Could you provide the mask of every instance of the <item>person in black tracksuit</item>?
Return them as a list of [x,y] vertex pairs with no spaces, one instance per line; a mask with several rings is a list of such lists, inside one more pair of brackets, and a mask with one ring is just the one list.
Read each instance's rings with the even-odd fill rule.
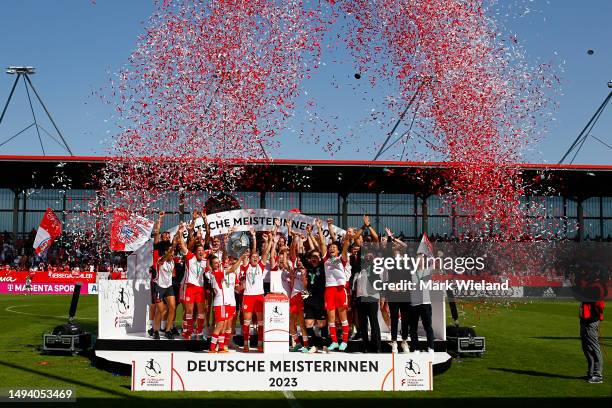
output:
[[[321,254],[318,250],[313,250],[304,255],[300,255],[301,260],[306,270],[306,274],[303,276],[304,282],[304,286],[308,294],[304,301],[304,315],[306,327],[306,331],[308,335],[310,348],[308,352],[313,353],[317,351],[316,343],[320,346],[326,346],[328,334],[326,316],[326,311],[324,306],[325,276],[324,266],[322,261]],[[315,321],[321,332],[321,338],[319,342],[315,342],[315,334],[314,327]]]
[[[179,304],[182,300],[177,295],[181,293],[180,289],[181,283],[184,277],[185,271],[185,260],[183,254],[177,253],[180,261],[175,263],[175,273],[172,278],[172,286],[175,293],[177,297],[177,309]],[[173,335],[178,336],[179,332],[175,325],[172,326],[174,327],[167,329],[171,331]],[[176,315],[174,320],[176,323]],[[183,308],[183,314],[184,312],[184,306]]]
[[[360,298],[354,294],[355,286],[354,282],[355,276],[353,272],[349,279],[349,286],[353,292],[351,296],[351,306],[353,326],[356,330],[354,335],[350,340],[360,340],[362,337],[360,328],[361,318],[359,314],[360,308]],[[351,267],[351,271],[360,271],[362,262],[361,255],[361,247],[355,243],[349,249],[349,263]]]
[[[353,292],[357,300],[359,321],[358,327],[362,341],[362,351],[365,352],[372,350],[376,353],[381,353],[381,335],[378,317],[380,297],[380,293],[374,289],[374,282],[381,277],[373,271],[373,264],[374,254],[371,252],[367,252],[362,262],[360,262],[361,268],[354,274],[353,287]],[[368,328],[368,321],[369,323],[371,332],[369,337]]]
[[420,319],[426,334],[427,346],[427,352],[434,352],[434,333],[432,325],[432,310],[430,290],[421,286],[421,282],[425,283],[431,279],[431,269],[419,268],[412,274],[412,281],[415,286],[410,292],[410,305],[409,309],[410,323],[410,347],[411,351],[417,350],[419,345],[418,330],[418,323]]
[[[409,346],[407,342],[409,334],[410,310],[411,305],[409,292],[405,291],[394,291],[387,289],[384,293],[385,300],[388,304],[391,324],[391,349],[392,353],[398,353],[398,347],[397,340],[399,321],[401,317],[401,336],[402,340],[400,344],[402,352],[409,352]],[[410,280],[411,276],[409,271],[392,268],[385,271],[385,281],[391,283],[398,283],[404,280]],[[393,243],[388,239],[386,251],[389,256],[393,256]]]

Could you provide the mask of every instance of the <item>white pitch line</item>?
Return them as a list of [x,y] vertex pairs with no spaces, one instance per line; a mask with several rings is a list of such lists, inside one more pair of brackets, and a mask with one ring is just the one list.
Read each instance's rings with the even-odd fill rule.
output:
[[[39,305],[14,305],[6,308],[5,307],[5,311],[18,314],[30,316],[41,317],[55,318],[64,319],[68,319],[68,315],[59,316],[47,315],[32,313],[23,312],[19,311],[13,310],[13,308],[22,307],[37,306],[41,306]],[[96,320],[96,318],[90,318],[82,317],[77,320]]]
[[283,393],[289,404],[290,408],[300,408],[300,405],[296,399],[292,391],[288,390],[284,390]]

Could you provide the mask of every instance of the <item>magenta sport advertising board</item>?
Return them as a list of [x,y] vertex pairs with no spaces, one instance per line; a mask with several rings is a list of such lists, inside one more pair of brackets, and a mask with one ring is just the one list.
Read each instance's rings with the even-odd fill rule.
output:
[[[0,282],[0,294],[49,294],[68,295],[73,293],[75,285],[70,283],[32,283],[29,287],[24,283],[16,283]],[[86,294],[97,294],[97,284],[93,283],[81,285],[81,295]]]

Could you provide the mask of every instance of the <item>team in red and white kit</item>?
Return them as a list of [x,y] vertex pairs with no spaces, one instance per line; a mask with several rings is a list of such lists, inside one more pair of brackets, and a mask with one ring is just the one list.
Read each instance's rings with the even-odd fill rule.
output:
[[[380,240],[370,225],[368,217],[364,215],[364,225],[359,229],[348,228],[341,240],[337,239],[331,218],[327,220],[327,230],[319,219],[302,234],[287,226],[285,235],[277,222],[272,231],[257,233],[252,229],[250,233],[250,247],[243,252],[239,259],[231,257],[225,249],[227,243],[224,236],[212,237],[205,212],[194,211],[191,223],[181,225],[173,238],[168,232],[159,233],[163,212],[155,226],[154,264],[152,270],[152,302],[149,335],[157,340],[165,330],[164,337],[172,340],[178,331],[175,327],[177,304],[182,305],[182,326],[181,335],[182,339],[210,340],[210,352],[227,352],[229,347],[246,352],[252,351],[254,337],[257,351],[263,351],[264,295],[270,291],[269,275],[275,273],[280,274],[281,287],[273,287],[271,291],[284,293],[289,297],[291,343],[290,350],[313,353],[323,349],[330,351],[346,351],[352,324],[358,331],[357,336],[367,334],[367,324],[373,325],[372,317],[380,310],[387,321],[389,309],[382,297],[376,303],[374,312],[371,304],[363,308],[364,316],[358,316],[357,312],[361,313],[360,298],[370,296],[361,289],[368,286],[360,278],[368,275],[371,265],[362,265],[360,248],[364,241],[364,232],[368,231],[366,238],[372,242],[387,242],[391,245],[396,240],[387,228],[387,236]],[[241,328],[243,342],[235,344],[233,334],[237,327]],[[380,352],[380,339],[372,339],[376,352]],[[356,273],[360,280],[353,283],[352,277]],[[329,238],[324,236],[324,230],[329,231]],[[180,284],[178,288],[173,283],[178,280]],[[351,297],[351,288],[357,290]]]

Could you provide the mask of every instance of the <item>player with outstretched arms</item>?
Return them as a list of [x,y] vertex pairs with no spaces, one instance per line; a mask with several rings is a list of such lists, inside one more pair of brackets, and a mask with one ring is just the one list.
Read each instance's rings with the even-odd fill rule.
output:
[[[328,326],[329,332],[332,342],[328,348],[329,351],[337,350],[341,351],[345,351],[348,345],[349,329],[349,325],[347,317],[348,301],[346,289],[346,283],[350,280],[351,270],[348,260],[348,248],[354,235],[354,231],[350,227],[343,239],[342,244],[335,241],[326,246],[322,231],[322,224],[320,220],[317,220],[317,226],[319,230],[319,239],[323,257],[323,261],[325,272],[325,292],[324,297],[327,314]],[[336,309],[341,323],[342,331],[342,341],[339,345],[337,335],[335,324],[336,318]]]
[[[160,210],[158,220],[154,223],[153,236],[154,241],[153,246],[153,256],[154,262],[150,269],[150,276],[151,274],[150,284],[151,302],[149,308],[147,329],[148,327],[148,335],[153,337],[154,333],[154,327],[153,329],[156,309],[156,288],[155,288],[157,277],[157,267],[154,261],[164,254],[172,244],[170,240],[170,234],[167,230],[160,234],[160,230],[165,213]],[[162,320],[165,321],[166,317],[162,315]]]
[[[306,240],[309,249],[306,254],[300,254],[300,260],[305,269],[302,280],[304,286],[303,301],[304,318],[308,340],[309,348],[303,347],[302,352],[315,353],[318,351],[316,343],[324,347],[327,345],[327,338],[328,332],[327,328],[326,313],[324,306],[325,280],[325,273],[319,246],[319,239],[314,239],[312,235],[312,226],[307,224],[306,231],[307,231]],[[315,331],[315,322],[319,329],[321,337],[317,339]]]
[[[240,267],[239,279],[244,282],[243,307],[242,305],[243,321],[243,325],[242,330],[244,338],[243,352],[249,352],[249,337],[251,321],[254,312],[257,318],[258,351],[263,352],[263,325],[264,287],[265,265],[273,243],[273,238],[265,235],[262,258],[257,251],[250,252],[250,257],[247,262],[243,263]],[[256,235],[254,230],[251,230],[251,235],[254,248],[256,246]]]
[[[290,333],[293,343],[292,351],[298,351],[307,352],[309,344],[304,316],[304,309],[303,296],[305,291],[306,271],[302,262],[297,255],[302,242],[300,236],[292,231],[290,223],[288,226],[288,235],[291,239],[290,247],[282,247],[278,262],[279,268],[281,271],[281,278],[284,290],[289,298],[290,304],[289,308],[290,316]],[[299,324],[301,334],[301,342],[296,330]],[[274,253],[272,257],[274,260]]]
[[[172,244],[162,256],[158,256],[154,261],[156,269],[155,290],[155,297],[154,297],[156,308],[153,336],[154,339],[160,339],[159,332],[161,324],[162,315],[167,314],[166,328],[171,328],[173,324],[174,314],[176,307],[175,295],[172,284],[172,278],[174,274],[175,265],[173,257],[178,244],[178,240],[186,226],[181,226],[175,236]],[[174,338],[172,333],[169,329],[165,334],[166,338],[170,339]]]
[[207,267],[206,258],[206,254],[203,243],[199,242],[195,243],[194,248],[194,253],[190,251],[184,241],[181,234],[178,239],[178,244],[185,261],[185,272],[181,286],[181,297],[185,311],[182,337],[190,340],[194,332],[194,305],[196,305],[198,313],[197,324],[197,328],[201,333],[204,328],[205,293],[204,288],[204,274]]
[[209,268],[205,275],[210,280],[213,290],[213,304],[215,323],[212,334],[209,352],[213,353],[218,352],[225,352],[225,333],[231,332],[231,325],[235,311],[235,286],[237,282],[237,278],[236,271],[239,267],[241,263],[247,261],[246,255],[239,259],[227,268],[223,268],[221,260],[213,254],[209,258]]

